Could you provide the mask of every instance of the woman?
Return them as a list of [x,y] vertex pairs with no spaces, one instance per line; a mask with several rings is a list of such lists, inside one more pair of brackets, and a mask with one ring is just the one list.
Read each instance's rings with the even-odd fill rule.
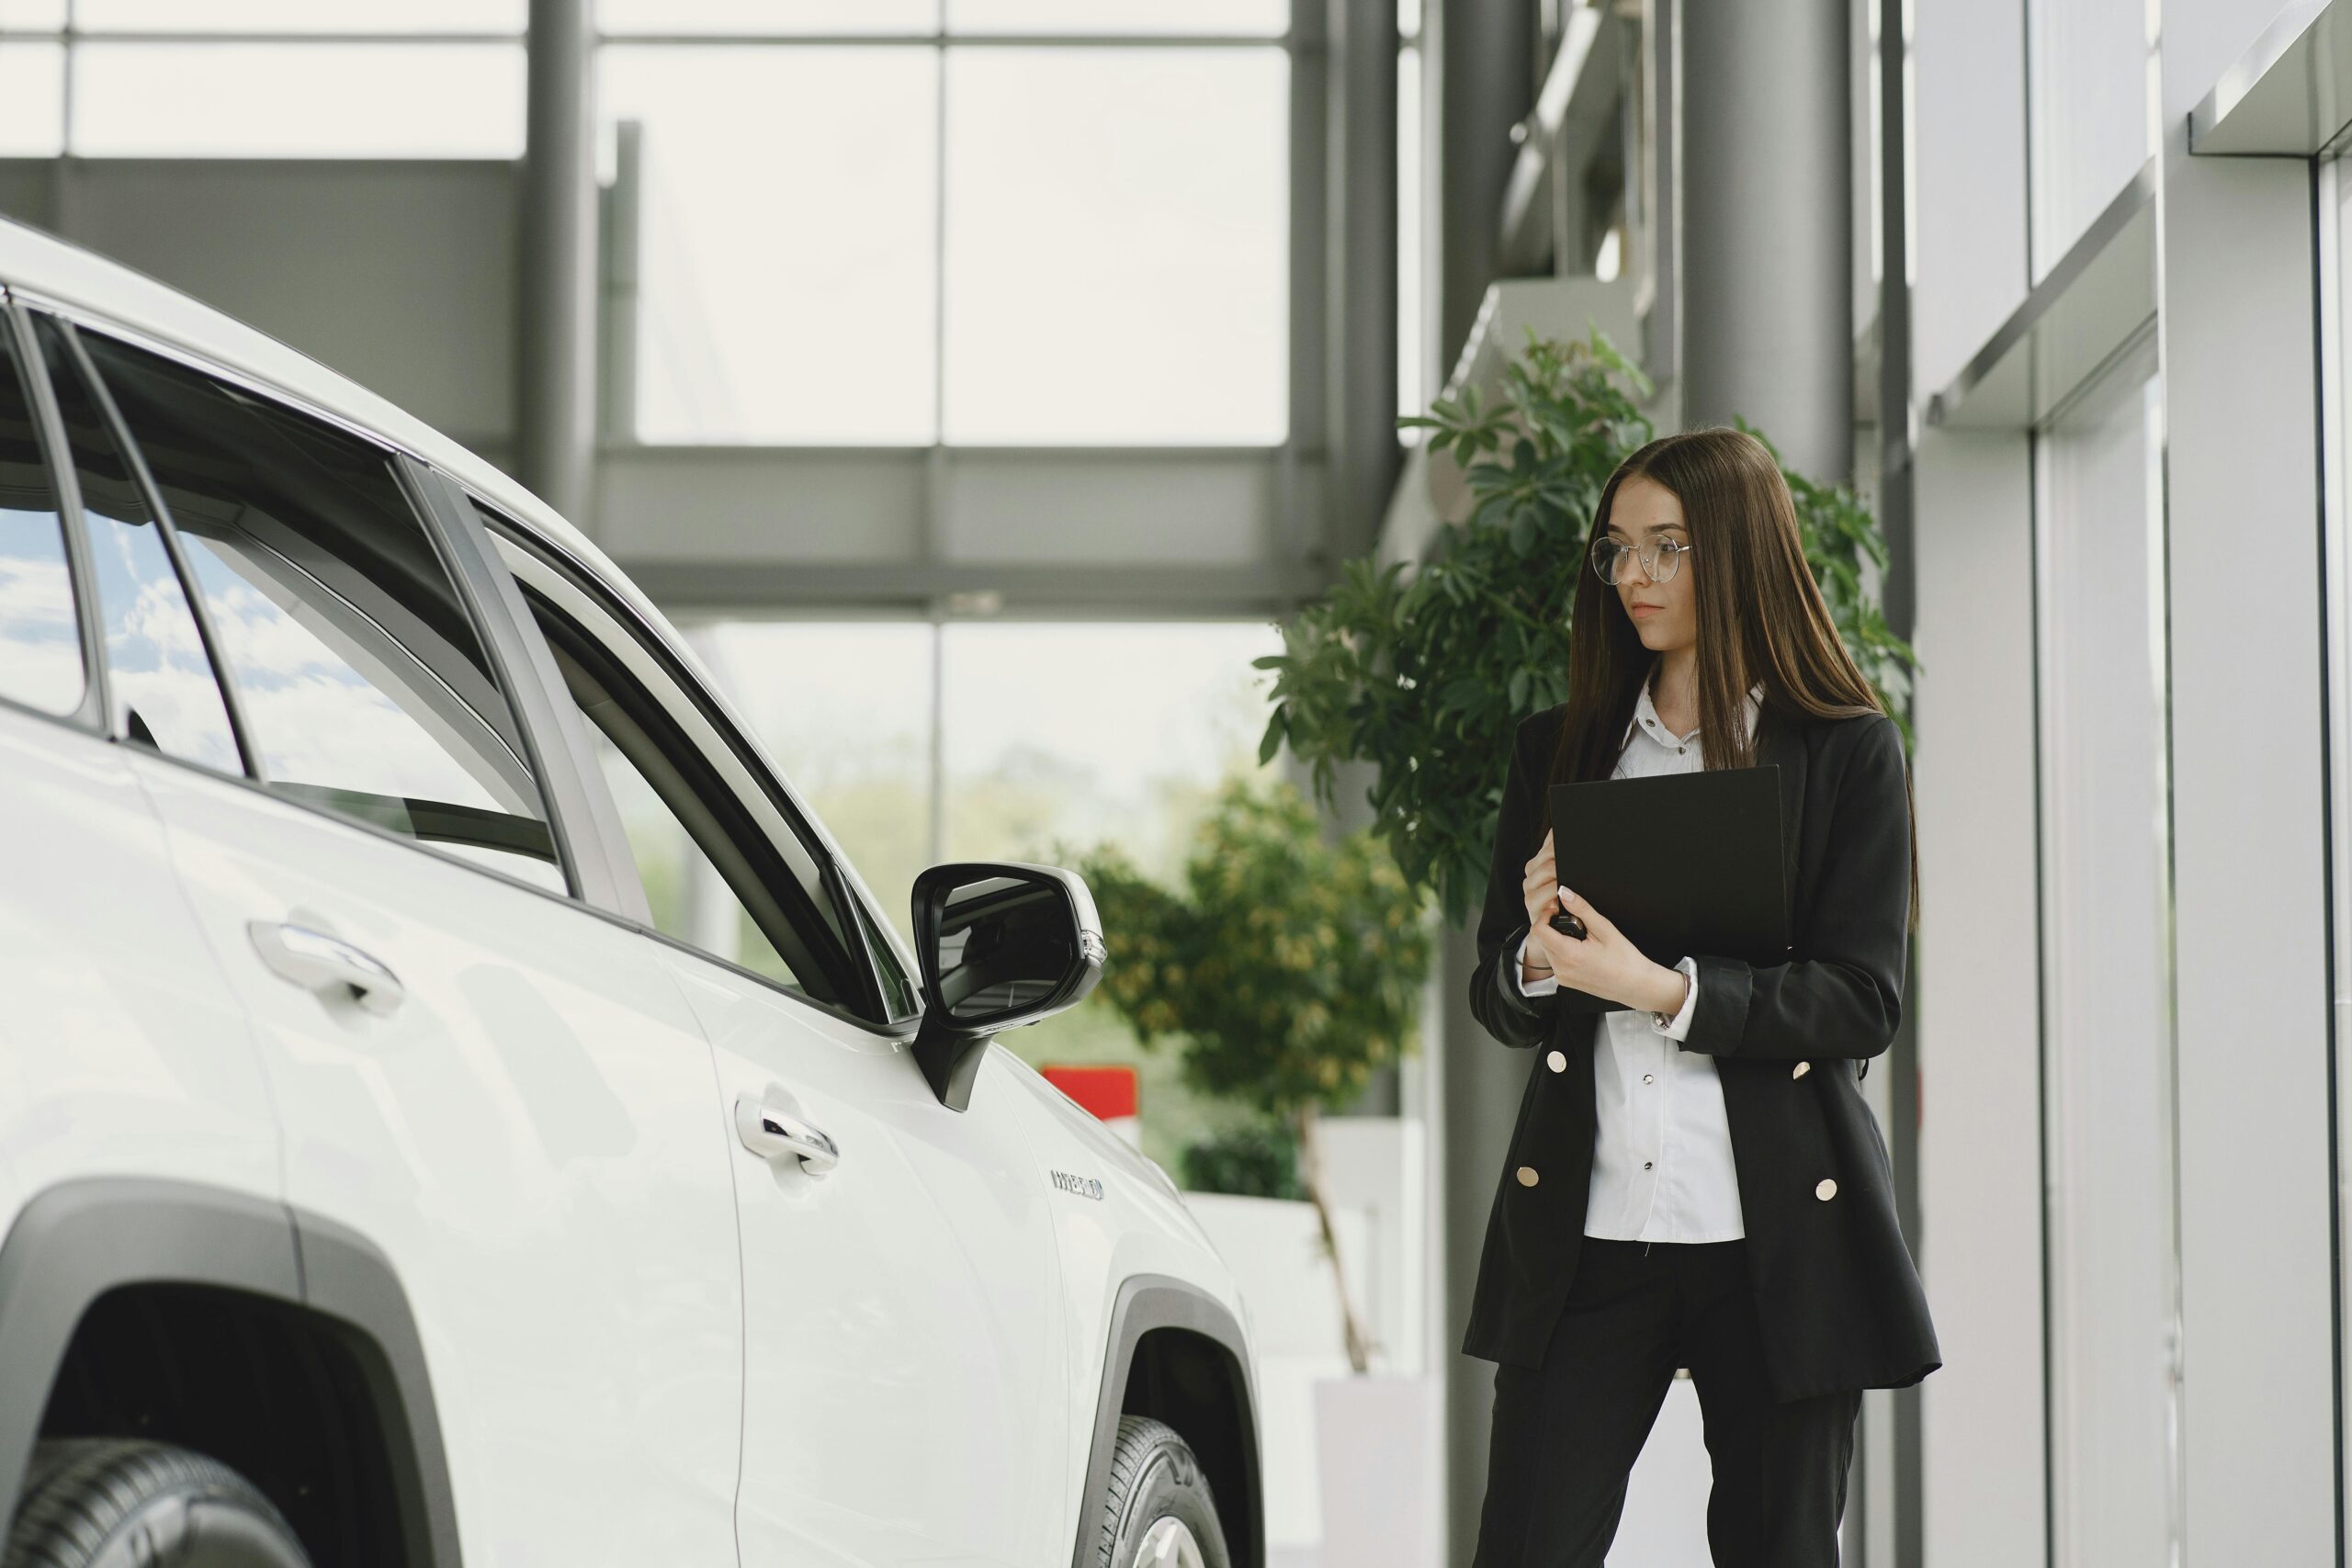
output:
[[[1924,1297],[1896,1221],[1886,1148],[1857,1081],[1896,1031],[1917,877],[1909,784],[1899,732],[1843,647],[1804,558],[1792,502],[1774,458],[1753,435],[1715,427],[1655,439],[1627,457],[1604,487],[1574,597],[1566,702],[1521,722],[1507,774],[1470,994],[1474,1014],[1505,1045],[1537,1049],[1491,1211],[1464,1352],[1499,1363],[1476,1568],[1600,1568],[1620,1517],[1627,1478],[1678,1368],[1694,1380],[1714,1474],[1706,1527],[1716,1564],[1834,1565],[1860,1388],[1914,1384],[1941,1363]],[[1779,765],[1793,942],[1787,962],[1764,965],[1702,953],[1669,967],[1645,956],[1574,889],[1559,886],[1545,814],[1546,784],[1755,764]],[[1563,985],[1623,1005],[1600,1013],[1561,1009]],[[1596,830],[1668,835],[1669,822],[1596,824]],[[1549,923],[1564,908],[1584,923],[1581,940]]]

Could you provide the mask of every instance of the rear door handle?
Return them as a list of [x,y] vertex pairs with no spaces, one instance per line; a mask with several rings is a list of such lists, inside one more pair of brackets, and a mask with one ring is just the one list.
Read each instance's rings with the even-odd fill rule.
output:
[[796,1156],[800,1168],[811,1176],[821,1176],[831,1170],[839,1162],[839,1148],[830,1136],[800,1118],[775,1106],[763,1104],[747,1096],[735,1100],[735,1117],[739,1137],[748,1150],[772,1163]]
[[305,926],[282,921],[254,920],[248,923],[249,935],[265,964],[278,976],[308,990],[329,998],[345,994],[361,1008],[379,1016],[396,1011],[405,997],[405,987],[390,967],[359,948],[331,934]]

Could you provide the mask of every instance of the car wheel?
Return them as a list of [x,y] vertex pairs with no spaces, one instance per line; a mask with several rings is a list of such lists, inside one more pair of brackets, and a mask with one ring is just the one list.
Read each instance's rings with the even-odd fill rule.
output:
[[229,1467],[201,1454],[144,1440],[98,1438],[48,1440],[36,1446],[0,1568],[127,1568],[161,1562],[205,1563],[209,1568],[309,1568],[310,1558],[278,1511],[255,1487]]
[[1175,1430],[1154,1419],[1124,1415],[1119,1421],[1107,1492],[1102,1501],[1096,1568],[1231,1568],[1211,1490],[1194,1454]]

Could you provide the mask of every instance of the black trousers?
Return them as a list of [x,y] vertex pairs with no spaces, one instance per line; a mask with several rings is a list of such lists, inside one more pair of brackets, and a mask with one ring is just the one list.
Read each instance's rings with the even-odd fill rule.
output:
[[1565,1307],[1538,1369],[1497,1365],[1487,1483],[1473,1568],[1600,1568],[1622,1516],[1629,1477],[1678,1368],[1688,1367],[1701,1404],[1713,1480],[1707,1513],[1707,1535],[1716,1568],[1836,1568],[1860,1390],[1777,1404],[1765,1379],[1744,1240],[1691,1245],[1585,1238]]

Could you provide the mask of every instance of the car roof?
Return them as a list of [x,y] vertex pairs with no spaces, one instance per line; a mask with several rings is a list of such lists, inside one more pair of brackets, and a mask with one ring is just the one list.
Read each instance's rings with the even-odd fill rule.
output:
[[0,216],[0,284],[35,302],[49,301],[120,326],[290,396],[401,447],[465,484],[535,535],[592,566],[605,586],[624,598],[699,671],[700,666],[654,608],[594,542],[522,483],[475,453],[361,385],[277,338],[141,272],[16,219]]

